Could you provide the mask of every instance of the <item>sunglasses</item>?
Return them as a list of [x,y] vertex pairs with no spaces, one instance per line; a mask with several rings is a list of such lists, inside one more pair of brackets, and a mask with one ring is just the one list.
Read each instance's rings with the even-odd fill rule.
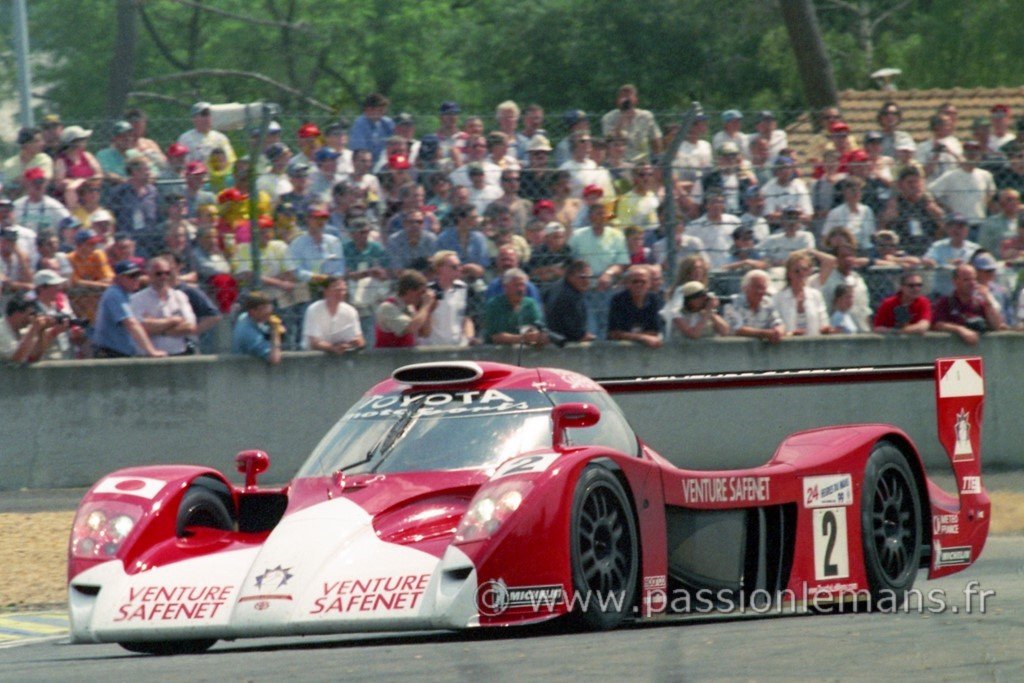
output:
[[164,277],[169,276],[171,275],[170,271],[155,271],[151,274],[155,277]]

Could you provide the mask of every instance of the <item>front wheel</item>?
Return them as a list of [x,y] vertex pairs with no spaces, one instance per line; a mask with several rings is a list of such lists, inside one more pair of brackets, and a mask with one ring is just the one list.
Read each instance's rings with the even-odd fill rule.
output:
[[575,594],[573,601],[574,617],[584,628],[604,630],[616,627],[634,611],[639,567],[638,535],[629,499],[622,485],[614,475],[603,467],[592,465],[585,469],[576,486],[573,502],[570,535],[572,576]]
[[876,445],[866,465],[864,473],[861,506],[862,536],[865,568],[870,590],[872,608],[901,607],[906,599],[906,593],[912,588],[920,562],[923,532],[921,503],[914,476],[903,454],[892,443],[882,442]]
[[176,655],[199,654],[206,651],[216,643],[216,639],[192,639],[194,640],[171,641],[130,641],[117,643],[123,648],[131,652],[161,656]]

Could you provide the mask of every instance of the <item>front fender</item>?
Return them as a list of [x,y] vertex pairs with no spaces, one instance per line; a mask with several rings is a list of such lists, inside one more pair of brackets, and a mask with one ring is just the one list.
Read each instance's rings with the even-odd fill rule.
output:
[[[509,475],[529,480],[532,486],[520,506],[490,538],[457,545],[477,569],[478,596],[496,586],[511,593],[517,589],[533,589],[539,601],[536,606],[524,604],[497,613],[489,612],[486,604],[479,604],[481,625],[506,625],[539,621],[567,613],[565,599],[573,589],[569,535],[571,511],[576,484],[585,468],[595,462],[617,473],[634,503],[634,512],[639,507],[638,498],[660,497],[647,509],[662,512],[664,507],[660,500],[661,480],[657,467],[653,462],[598,448],[580,448],[560,455],[543,471]],[[640,515],[638,520],[641,548],[641,566],[646,560],[645,548],[657,549],[658,544],[644,544],[645,531],[658,527],[658,521],[645,525],[645,517]],[[492,480],[482,486],[476,496],[486,496],[491,487],[497,486],[506,479],[500,467]],[[660,518],[660,529],[664,528],[664,514]],[[549,601],[550,596],[562,596]]]
[[[222,483],[231,491],[231,486],[222,474],[210,468],[195,466],[149,466],[123,469],[109,474],[94,484],[81,501],[72,527],[68,550],[68,581],[87,569],[112,560],[121,560],[127,569],[131,567],[133,560],[152,545],[175,535],[178,504],[191,483],[200,477],[210,477]],[[103,526],[118,516],[126,516],[133,520],[130,531],[118,539],[118,534]]]

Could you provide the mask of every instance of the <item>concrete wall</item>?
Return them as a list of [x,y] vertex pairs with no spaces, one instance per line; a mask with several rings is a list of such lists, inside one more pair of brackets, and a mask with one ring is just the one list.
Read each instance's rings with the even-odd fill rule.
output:
[[[463,352],[410,350],[364,352],[338,359],[311,353],[287,354],[283,364],[273,369],[251,359],[227,356],[178,359],[50,363],[24,368],[0,367],[0,489],[86,486],[115,468],[156,463],[203,463],[230,472],[236,451],[257,447],[269,452],[273,461],[266,482],[287,481],[328,428],[370,386],[406,363],[460,358],[516,362],[515,350],[484,347]],[[619,400],[640,435],[679,465],[707,469],[756,465],[768,459],[783,436],[797,429],[854,422],[892,422],[908,431],[924,452],[930,467],[942,467],[946,463],[935,436],[933,389],[924,382],[628,395]],[[874,337],[787,340],[776,347],[738,338],[685,344],[675,340],[660,351],[613,343],[523,353],[523,365],[566,367],[594,377],[632,375],[920,363],[945,355],[964,355],[976,351],[943,334],[914,339]],[[1024,466],[1024,422],[1021,418],[1024,334],[1003,333],[986,336],[978,350],[986,361],[987,396],[983,442],[985,465]]]

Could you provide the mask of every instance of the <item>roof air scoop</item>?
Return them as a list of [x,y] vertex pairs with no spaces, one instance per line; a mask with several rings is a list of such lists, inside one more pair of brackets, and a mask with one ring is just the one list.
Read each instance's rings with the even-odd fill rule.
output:
[[477,363],[469,361],[443,361],[408,365],[397,369],[392,373],[392,377],[395,381],[415,386],[430,385],[444,385],[458,383],[470,383],[475,381],[483,375],[483,370]]

